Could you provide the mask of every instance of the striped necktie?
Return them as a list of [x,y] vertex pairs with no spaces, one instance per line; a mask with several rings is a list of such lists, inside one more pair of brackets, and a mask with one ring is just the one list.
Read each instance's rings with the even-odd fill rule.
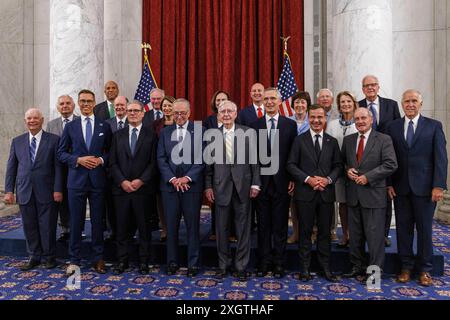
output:
[[35,160],[37,145],[37,141],[35,137],[33,136],[31,141],[30,148],[30,158],[32,163],[34,164]]

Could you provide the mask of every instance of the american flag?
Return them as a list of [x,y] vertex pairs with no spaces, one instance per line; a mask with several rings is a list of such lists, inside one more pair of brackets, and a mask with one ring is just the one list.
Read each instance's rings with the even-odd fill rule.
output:
[[292,71],[289,55],[285,52],[284,64],[283,69],[278,82],[277,86],[282,96],[282,105],[280,108],[280,114],[284,116],[293,116],[294,112],[291,106],[291,98],[298,90],[294,77],[293,70]]
[[145,59],[143,70],[139,84],[137,89],[135,95],[134,99],[139,101],[144,104],[146,112],[150,110],[149,106],[150,100],[150,94],[151,90],[158,87],[155,80],[147,57]]

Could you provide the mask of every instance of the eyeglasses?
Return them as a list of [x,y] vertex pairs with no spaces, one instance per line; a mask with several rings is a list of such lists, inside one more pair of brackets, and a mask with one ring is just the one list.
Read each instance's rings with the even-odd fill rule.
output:
[[79,100],[79,103],[82,104],[93,104],[94,102],[94,100]]
[[231,114],[235,112],[234,110],[227,109],[223,109],[218,112],[221,114]]
[[184,111],[180,112],[173,112],[173,115],[176,116],[187,116],[188,113]]
[[371,84],[367,84],[363,85],[363,88],[376,87],[378,86],[378,83],[369,83]]
[[142,110],[136,109],[129,109],[128,108],[127,113],[138,113],[142,112]]

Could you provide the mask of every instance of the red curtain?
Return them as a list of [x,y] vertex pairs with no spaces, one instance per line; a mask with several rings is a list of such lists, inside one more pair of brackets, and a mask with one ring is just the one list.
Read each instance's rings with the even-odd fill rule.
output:
[[282,68],[283,52],[281,36],[291,36],[289,43],[289,52],[298,87],[302,90],[304,82],[303,0],[143,0],[143,41],[151,44],[150,63],[159,87],[164,89],[168,95],[187,98],[191,103],[192,119],[201,120],[211,113],[210,100],[216,90],[224,90],[230,93],[232,99],[241,109],[251,103],[249,95],[251,85],[256,82],[261,82],[265,87],[276,86]]

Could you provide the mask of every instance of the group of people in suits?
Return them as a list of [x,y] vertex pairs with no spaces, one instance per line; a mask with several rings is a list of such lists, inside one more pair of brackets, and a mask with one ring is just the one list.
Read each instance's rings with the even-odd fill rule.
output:
[[[420,115],[423,97],[418,90],[407,90],[402,95],[403,119],[395,101],[380,97],[378,79],[370,74],[362,79],[362,89],[366,98],[358,103],[350,92],[344,91],[337,96],[337,110],[332,109],[333,95],[327,88],[318,91],[318,104],[312,105],[308,92],[299,92],[292,98],[295,114],[289,119],[278,112],[282,101],[278,88],[266,88],[258,82],[251,87],[252,105],[238,112],[238,107],[225,91],[215,113],[203,123],[210,123],[208,130],[189,121],[191,108],[188,100],[169,97],[159,88],[150,93],[153,111],[145,112],[143,105],[120,96],[117,84],[111,81],[104,86],[107,101],[96,106],[94,92],[81,90],[78,96],[81,117],[73,116],[74,102],[70,96],[59,96],[57,107],[62,116],[48,123],[48,132],[42,130],[44,119],[39,109],[29,109],[24,118],[29,132],[12,140],[6,175],[6,203],[13,203],[15,191],[22,216],[30,257],[23,270],[33,269],[44,260],[48,268],[55,267],[56,228],[59,210],[62,233],[69,241],[70,264],[80,266],[81,243],[88,200],[92,231],[93,268],[100,273],[106,273],[103,257],[106,210],[111,210],[108,224],[117,246],[117,262],[113,272],[120,275],[129,268],[128,246],[137,229],[139,233],[139,273],[148,274],[151,255],[152,216],[159,207],[164,221],[167,255],[167,274],[174,275],[180,269],[179,238],[180,221],[183,217],[187,234],[187,275],[192,277],[198,274],[201,266],[199,229],[201,208],[204,195],[214,208],[214,227],[218,256],[217,278],[224,278],[230,271],[241,281],[248,280],[253,209],[256,213],[258,246],[256,275],[263,278],[271,272],[276,279],[285,276],[284,256],[288,239],[289,208],[296,211],[300,264],[299,280],[309,281],[312,277],[310,272],[313,230],[317,228],[317,256],[321,273],[330,282],[340,281],[330,268],[331,245],[335,215],[335,201],[339,202],[339,212],[344,230],[342,246],[349,246],[352,269],[343,275],[365,281],[367,266],[383,267],[392,210],[390,203],[394,201],[397,226],[398,248],[402,266],[398,281],[409,282],[415,266],[412,246],[415,226],[417,230],[419,283],[426,286],[432,285],[432,220],[437,200],[442,200],[446,188],[447,166],[446,140],[440,122]],[[237,241],[235,255],[231,255],[229,238],[233,227]],[[219,146],[206,162],[205,151],[214,143]],[[213,136],[209,146],[204,136]],[[368,260],[365,254],[365,242],[369,249]]]

